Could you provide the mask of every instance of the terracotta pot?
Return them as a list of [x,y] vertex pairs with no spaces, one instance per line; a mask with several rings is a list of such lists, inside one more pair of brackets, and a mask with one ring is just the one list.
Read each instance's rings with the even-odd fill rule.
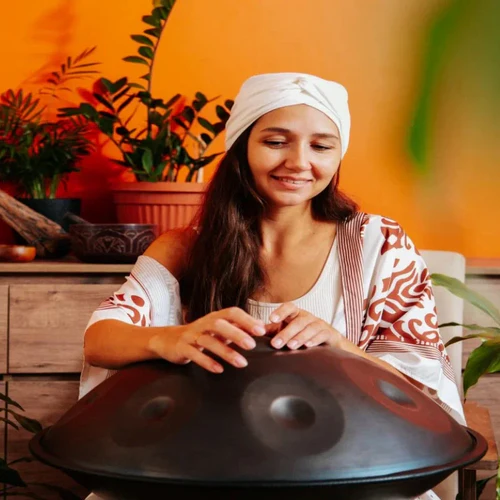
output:
[[112,186],[113,198],[119,223],[140,223],[157,224],[160,234],[171,229],[187,226],[192,221],[203,201],[203,196],[207,183],[159,182],[124,182]]

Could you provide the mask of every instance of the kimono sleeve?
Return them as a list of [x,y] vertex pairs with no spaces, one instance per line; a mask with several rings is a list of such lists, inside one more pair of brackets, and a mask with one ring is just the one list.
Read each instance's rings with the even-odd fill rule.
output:
[[[143,327],[158,326],[170,326],[182,324],[182,310],[179,291],[179,284],[173,275],[163,266],[155,260],[146,256],[140,256],[125,282],[116,292],[102,302],[93,313],[86,327],[85,331],[92,325],[99,321],[110,319],[121,321],[125,323]],[[115,373],[116,371],[93,366],[84,360],[80,380],[80,398]]]
[[[420,385],[426,393],[461,423],[465,422],[462,405],[452,366],[439,332],[435,303],[429,272],[423,259],[411,240],[397,223],[389,219],[381,218],[372,225],[371,262],[372,268],[366,301],[364,324],[360,346],[372,355],[383,360]],[[374,230],[378,234],[373,245]]]

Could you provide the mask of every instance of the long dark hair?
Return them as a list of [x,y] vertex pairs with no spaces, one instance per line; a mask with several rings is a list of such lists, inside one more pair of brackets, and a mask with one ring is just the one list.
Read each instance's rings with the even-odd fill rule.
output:
[[[206,191],[203,205],[197,218],[196,229],[198,233],[192,244],[185,271],[180,281],[181,300],[187,309],[186,320],[190,322],[214,311],[233,306],[247,310],[247,300],[264,285],[265,275],[260,262],[261,237],[259,230],[259,221],[266,208],[266,201],[257,193],[247,158],[247,145],[251,130],[251,126],[238,139],[222,159]],[[341,222],[349,219],[358,209],[356,203],[338,190],[340,168],[328,187],[315,197],[312,201],[313,216],[318,220]]]

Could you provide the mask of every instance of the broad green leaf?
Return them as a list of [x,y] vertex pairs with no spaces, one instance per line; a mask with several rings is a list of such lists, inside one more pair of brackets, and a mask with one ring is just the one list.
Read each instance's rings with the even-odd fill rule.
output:
[[117,121],[116,115],[113,112],[113,114],[106,111],[100,111],[99,114],[102,117],[104,117],[112,121],[113,122]]
[[80,109],[83,114],[89,118],[94,119],[98,118],[98,113],[97,111],[91,104],[87,103],[81,103],[80,105]]
[[500,328],[498,327],[487,327],[475,324],[463,324],[452,322],[448,322],[450,323],[444,323],[439,325],[439,328],[451,326],[458,326],[474,331],[485,331],[490,333],[493,335],[500,335]]
[[148,16],[143,16],[142,19],[143,22],[149,25],[157,28],[161,28],[161,20],[158,16],[156,17],[155,17],[151,15],[146,15]]
[[123,77],[119,79],[113,84],[112,93],[114,94],[119,91],[126,85],[127,85],[128,79],[127,77]]
[[153,166],[153,158],[152,151],[148,149],[146,150],[145,150],[143,155],[142,158],[142,166],[145,172],[149,174],[152,172]]
[[138,83],[130,83],[129,86],[131,88],[135,88],[143,90],[146,90],[146,88],[145,86]]
[[225,128],[225,123],[223,122],[218,122],[214,124],[213,123],[213,128],[215,135],[217,135],[221,133]]
[[149,47],[154,47],[154,43],[151,39],[146,36],[142,35],[131,35],[132,40],[133,40],[141,44],[151,46]]
[[189,129],[189,125],[185,123],[184,122],[180,117],[174,117],[173,119],[175,123],[182,127],[183,129],[187,130]]
[[[481,479],[476,481],[476,498],[479,499],[481,494],[482,494],[488,482],[492,479],[497,477],[497,473],[487,478]],[[497,497],[498,499],[498,494]]]
[[117,127],[115,131],[118,135],[125,136],[126,136],[130,135],[128,129],[124,127]]
[[195,96],[197,100],[198,100],[202,103],[206,103],[208,100],[206,96],[202,93],[200,92],[196,92]]
[[215,134],[215,131],[213,126],[209,121],[202,117],[198,117],[198,121],[200,125],[213,134]]
[[222,106],[218,105],[216,107],[216,113],[218,117],[220,120],[226,122],[230,115]]
[[160,37],[161,33],[161,28],[152,28],[144,30],[145,33],[156,38]]
[[213,140],[211,136],[205,133],[201,133],[200,136],[203,142],[208,146]]
[[124,109],[133,101],[134,97],[133,95],[131,96],[129,96],[126,100],[121,103],[117,110],[117,113],[119,113]]
[[166,20],[168,16],[169,12],[161,6],[153,9],[152,14],[154,18],[158,18],[160,20]]
[[203,107],[203,105],[199,100],[195,99],[192,102],[192,106],[195,110],[199,112]]
[[486,373],[495,373],[500,371],[500,339],[485,341],[471,353],[468,359],[463,376],[463,382],[464,396],[466,395],[468,390],[477,383],[480,377]]
[[172,107],[173,105],[174,104],[182,97],[181,94],[176,94],[168,101],[164,104],[165,109],[168,108]]
[[149,62],[141,57],[137,56],[128,56],[124,58],[123,57],[123,61],[127,62],[143,64],[147,66],[149,66]]
[[189,123],[190,124],[192,123],[195,117],[195,113],[193,109],[189,106],[187,106],[183,109],[182,114],[182,115]]
[[21,458],[14,460],[8,463],[9,466],[12,466],[19,463],[32,463],[38,461],[33,457],[21,457]]
[[114,113],[115,110],[114,109],[113,105],[106,99],[104,97],[97,93],[93,93],[93,95],[95,98],[97,100],[102,104],[108,109]]
[[126,95],[129,90],[129,86],[127,86],[124,88],[119,92],[114,95],[113,94],[112,102],[114,103]]
[[37,420],[26,417],[18,413],[13,411],[8,411],[17,421],[24,429],[32,433],[36,433],[41,432],[43,428],[41,424]]
[[468,287],[463,283],[457,279],[441,274],[431,274],[432,283],[436,286],[442,286],[448,290],[453,294],[465,300],[478,308],[487,314],[500,326],[500,311],[486,298]]
[[19,427],[12,421],[4,417],[0,417],[0,421],[5,422],[6,424],[11,426],[17,430],[19,430]]
[[25,482],[22,480],[18,472],[10,467],[4,459],[0,458],[0,483],[4,483],[7,485],[17,486],[24,487],[26,486]]
[[100,79],[100,81],[109,92],[112,93],[113,89],[113,84],[110,80],[103,77],[103,78]]
[[464,336],[458,336],[454,337],[448,341],[445,345],[447,347],[459,342],[471,339],[476,338],[483,340],[488,340],[496,338],[496,337],[497,336],[486,333],[475,333],[477,334],[472,334]]
[[153,59],[154,55],[153,51],[150,47],[146,46],[140,46],[138,50],[138,53],[148,59]]
[[4,394],[0,392],[0,400],[5,402],[9,405],[13,406],[23,411],[24,411],[24,409],[21,405]]

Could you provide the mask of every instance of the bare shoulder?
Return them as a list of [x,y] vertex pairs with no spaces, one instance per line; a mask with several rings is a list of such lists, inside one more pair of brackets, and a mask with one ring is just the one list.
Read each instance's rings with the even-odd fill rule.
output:
[[165,232],[156,239],[148,248],[143,255],[153,258],[165,267],[178,279],[184,270],[191,247],[196,237],[196,232],[190,228],[188,229],[177,229]]

